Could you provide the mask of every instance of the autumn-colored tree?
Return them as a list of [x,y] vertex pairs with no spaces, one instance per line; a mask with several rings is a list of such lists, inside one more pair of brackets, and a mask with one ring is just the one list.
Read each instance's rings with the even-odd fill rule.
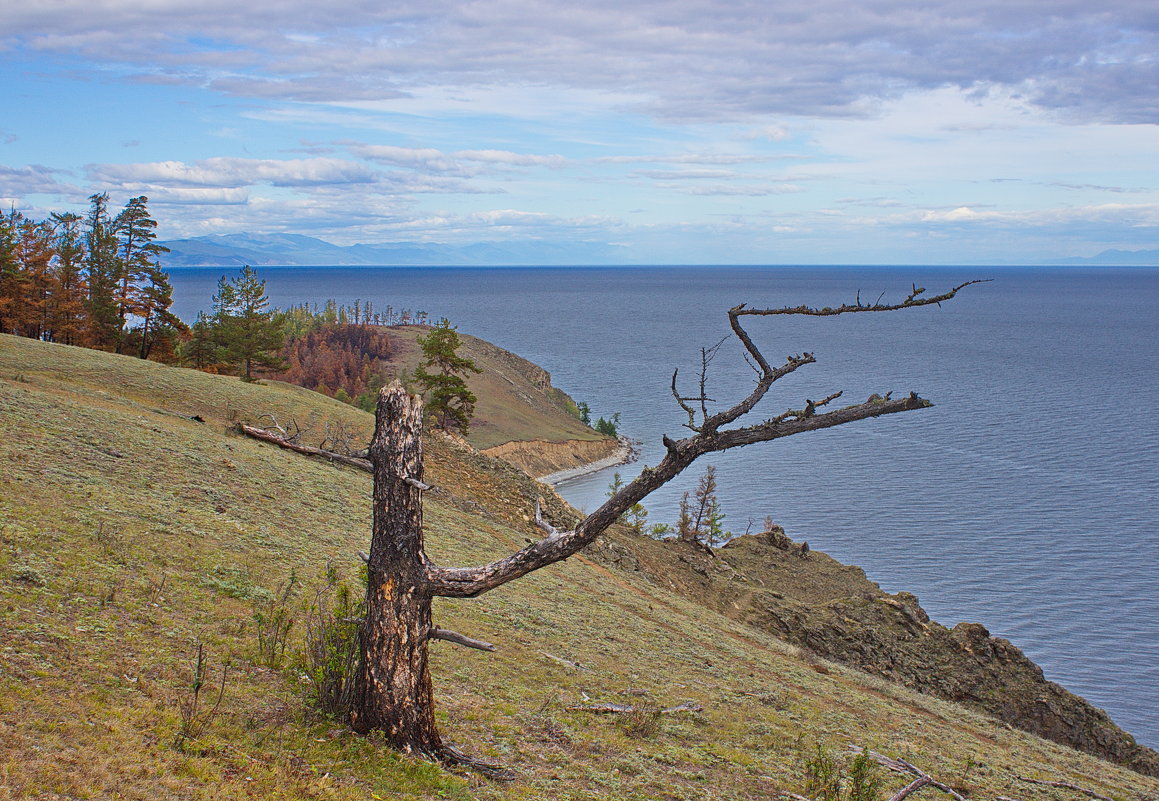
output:
[[352,401],[382,387],[386,364],[391,354],[391,340],[386,332],[373,326],[340,323],[327,325],[290,340],[282,351],[282,356],[288,365],[287,371],[271,377],[316,390],[323,386],[336,395],[340,390]]
[[22,285],[23,276],[16,257],[16,243],[19,221],[23,218],[13,209],[6,215],[0,216],[0,333],[15,333],[14,316],[23,296]]
[[424,359],[414,373],[414,379],[425,395],[427,414],[439,427],[447,431],[456,430],[463,434],[467,434],[477,398],[468,388],[465,378],[470,372],[479,373],[483,371],[470,359],[459,355],[457,351],[463,342],[455,327],[444,317],[432,330],[430,334],[417,340],[422,350]]

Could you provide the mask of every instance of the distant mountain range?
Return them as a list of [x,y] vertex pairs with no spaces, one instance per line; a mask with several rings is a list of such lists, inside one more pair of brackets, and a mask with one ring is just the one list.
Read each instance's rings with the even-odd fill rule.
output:
[[[538,241],[452,245],[410,242],[340,246],[306,235],[237,233],[212,235],[163,242],[171,251],[163,260],[165,267],[230,266],[437,266],[580,266],[617,265],[639,263],[628,248],[604,243],[580,242],[553,243]],[[1039,262],[1044,264],[1102,266],[1159,266],[1159,250],[1127,250],[1109,249],[1091,257],[1072,257]]]
[[1057,260],[1056,264],[1071,265],[1112,266],[1159,266],[1159,250],[1135,250],[1131,251],[1115,249],[1108,249],[1092,257],[1081,258],[1077,257]]
[[309,236],[289,234],[259,234],[239,233],[203,236],[162,242],[172,251],[164,257],[165,267],[224,266],[394,266],[538,266],[621,264],[629,262],[627,249],[602,243],[481,243],[459,246],[407,242],[340,246]]

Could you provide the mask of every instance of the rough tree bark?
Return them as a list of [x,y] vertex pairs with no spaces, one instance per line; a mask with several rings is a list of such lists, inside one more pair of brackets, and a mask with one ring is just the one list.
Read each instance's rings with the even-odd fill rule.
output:
[[362,654],[351,713],[351,728],[361,733],[379,729],[397,750],[443,759],[443,745],[436,726],[427,645],[432,629],[431,611],[432,597],[426,575],[428,567],[423,547],[421,483],[423,472],[421,429],[423,405],[397,382],[381,392],[376,412],[376,428],[369,452],[374,471],[373,533],[368,560],[367,612],[362,631]]
[[443,567],[431,563],[423,551],[422,490],[421,400],[409,396],[398,381],[381,391],[376,414],[376,430],[369,454],[374,474],[374,528],[368,563],[367,614],[363,629],[362,656],[350,724],[359,733],[378,729],[396,749],[442,761],[472,764],[485,770],[497,767],[470,759],[442,741],[436,726],[427,652],[427,640],[437,638],[477,647],[491,646],[460,635],[450,637],[431,623],[432,597],[474,597],[545,566],[566,559],[596,539],[630,507],[679,474],[702,455],[889,414],[924,408],[933,405],[912,393],[900,399],[875,394],[864,402],[826,412],[820,410],[842,395],[838,392],[749,426],[723,428],[754,409],[777,380],[816,360],[810,353],[790,357],[779,368],[769,364],[741,324],[741,317],[783,314],[830,315],[859,312],[886,311],[936,304],[950,299],[970,281],[935,297],[921,297],[925,290],[917,288],[900,304],[847,304],[837,308],[747,309],[743,304],[728,311],[729,322],[759,377],[755,388],[746,398],[720,413],[709,414],[702,379],[700,397],[681,397],[674,373],[671,392],[687,416],[692,435],[676,441],[665,436],[666,455],[656,467],[649,467],[571,530],[560,531],[543,518],[537,505],[536,522],[546,536],[506,557],[477,567]]

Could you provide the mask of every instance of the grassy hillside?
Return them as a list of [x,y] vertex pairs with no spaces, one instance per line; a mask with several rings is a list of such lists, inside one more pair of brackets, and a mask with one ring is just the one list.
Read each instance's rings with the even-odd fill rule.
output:
[[[351,577],[370,536],[369,476],[238,437],[230,424],[269,413],[310,423],[315,435],[338,422],[368,437],[371,416],[318,394],[280,384],[257,385],[107,354],[0,336],[0,675],[0,798],[162,798],[755,799],[808,791],[809,761],[821,747],[843,768],[850,742],[909,760],[975,798],[1064,799],[1079,794],[1018,781],[1017,775],[1069,781],[1118,799],[1159,797],[1159,782],[1007,727],[974,712],[826,662],[708,609],[633,570],[620,570],[632,555],[613,541],[477,599],[438,604],[436,623],[498,644],[494,654],[432,644],[435,687],[444,733],[467,751],[509,764],[520,777],[505,785],[401,757],[331,721],[305,715],[297,677],[259,664],[253,604],[294,572],[310,587],[329,562]],[[428,550],[439,563],[477,563],[537,537],[529,518],[535,496],[544,493],[553,520],[566,515],[562,502],[509,466],[433,436],[428,442],[429,478],[443,490],[427,498]],[[181,752],[173,747],[199,642],[208,655],[215,695],[222,665],[229,664],[220,710],[200,739]],[[703,712],[628,719],[567,709],[586,700],[666,706],[695,701]],[[892,774],[886,786],[896,790],[909,780]]]
[[[464,344],[459,353],[472,359],[484,372],[468,375],[468,384],[479,399],[468,438],[476,448],[486,449],[512,441],[538,440],[548,442],[585,441],[605,441],[609,439],[585,425],[568,409],[572,399],[551,385],[550,374],[541,368],[488,342],[466,334],[460,334]],[[412,371],[419,364],[422,354],[416,339],[432,330],[427,326],[399,326],[389,329],[397,355],[392,355],[392,367]]]

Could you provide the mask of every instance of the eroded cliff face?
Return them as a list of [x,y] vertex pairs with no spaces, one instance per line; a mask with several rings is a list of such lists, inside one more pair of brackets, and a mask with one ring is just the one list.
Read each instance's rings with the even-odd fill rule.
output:
[[657,582],[818,655],[982,711],[1016,727],[1153,776],[1159,776],[1159,753],[1138,744],[1100,709],[1043,676],[1042,670],[1009,641],[993,636],[979,623],[961,623],[950,629],[930,620],[914,595],[905,592],[889,595],[868,579],[860,568],[840,564],[821,552],[804,549],[779,532],[737,538],[712,555],[675,541],[657,543],[676,555],[661,555],[653,547],[636,548],[638,567]]
[[483,454],[503,459],[535,477],[540,477],[566,470],[576,469],[615,456],[620,449],[620,442],[607,438],[599,440],[571,440],[560,442],[537,440],[513,441],[482,450]]

